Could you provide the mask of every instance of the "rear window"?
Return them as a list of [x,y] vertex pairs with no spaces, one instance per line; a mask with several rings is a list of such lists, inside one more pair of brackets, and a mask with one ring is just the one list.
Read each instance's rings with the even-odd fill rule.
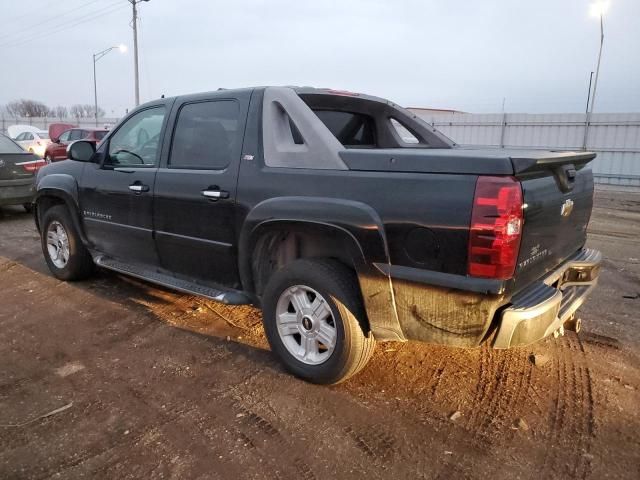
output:
[[315,110],[313,111],[337,139],[340,143],[346,147],[367,147],[376,148],[375,133],[375,124],[373,118],[368,115],[344,111],[332,110]]
[[105,137],[108,132],[106,131],[98,131],[94,132],[95,137],[97,140],[101,140]]
[[20,146],[8,138],[0,134],[0,153],[23,153],[24,151]]

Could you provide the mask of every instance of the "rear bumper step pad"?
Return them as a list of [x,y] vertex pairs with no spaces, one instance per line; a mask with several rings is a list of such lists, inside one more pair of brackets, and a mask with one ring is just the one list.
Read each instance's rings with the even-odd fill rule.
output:
[[591,290],[595,287],[599,274],[599,268],[602,258],[599,251],[591,249],[583,249],[557,269],[549,274],[541,281],[535,283],[512,298],[511,305],[502,312],[493,347],[499,349],[528,345],[548,336],[560,328],[573,317],[577,309],[583,304]]

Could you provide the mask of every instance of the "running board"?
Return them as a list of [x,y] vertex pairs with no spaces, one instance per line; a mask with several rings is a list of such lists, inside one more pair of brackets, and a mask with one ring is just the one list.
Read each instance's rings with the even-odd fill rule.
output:
[[100,267],[115,271],[130,276],[172,289],[191,294],[202,296],[225,304],[236,305],[252,304],[252,303],[247,295],[239,291],[218,289],[204,286],[180,279],[174,277],[166,274],[156,272],[134,265],[122,262],[101,255],[94,258],[95,263]]

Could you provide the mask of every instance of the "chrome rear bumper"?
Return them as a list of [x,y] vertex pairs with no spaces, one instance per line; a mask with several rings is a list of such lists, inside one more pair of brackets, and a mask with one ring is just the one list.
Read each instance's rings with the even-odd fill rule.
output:
[[602,256],[599,251],[591,249],[583,249],[542,280],[533,284],[512,298],[511,305],[502,312],[496,336],[492,347],[499,349],[528,345],[548,336],[558,330],[567,322],[572,319],[576,311],[584,302],[597,283]]

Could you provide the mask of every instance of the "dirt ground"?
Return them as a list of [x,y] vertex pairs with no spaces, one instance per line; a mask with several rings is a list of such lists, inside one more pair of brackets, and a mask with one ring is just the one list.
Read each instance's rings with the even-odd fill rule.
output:
[[201,479],[440,478],[544,479],[549,478],[640,478],[640,193],[598,191],[588,244],[603,251],[605,259],[599,287],[581,310],[584,331],[530,347],[505,351],[455,349],[414,343],[380,343],[372,361],[359,376],[334,388],[306,384],[286,374],[269,354],[257,310],[247,307],[229,307],[165,290],[103,271],[94,280],[73,284],[56,281],[46,270],[32,218],[17,208],[4,208],[0,221],[0,479],[151,478]]

